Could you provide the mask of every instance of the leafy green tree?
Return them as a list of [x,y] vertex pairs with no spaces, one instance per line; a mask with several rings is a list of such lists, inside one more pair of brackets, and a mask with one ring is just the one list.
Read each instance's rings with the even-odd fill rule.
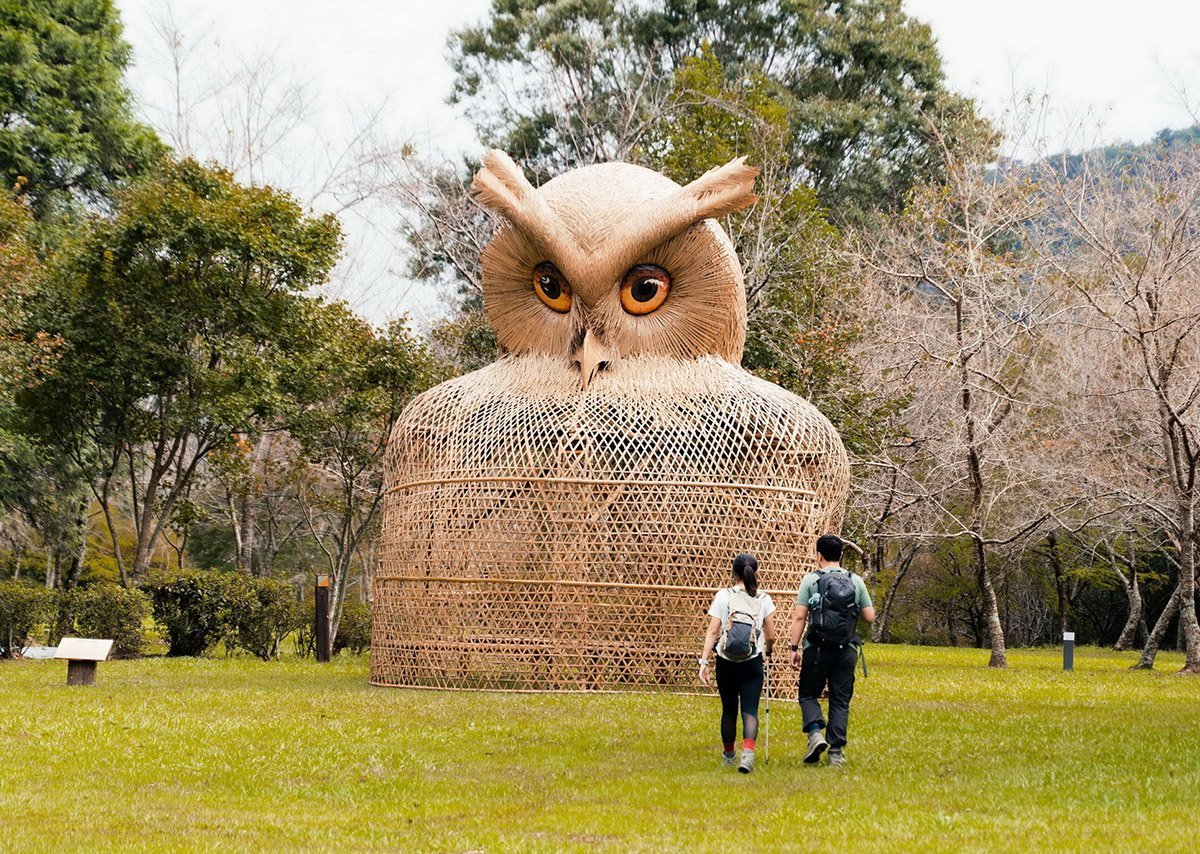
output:
[[233,576],[219,571],[203,572],[182,572],[172,576],[151,579],[141,587],[151,600],[154,619],[165,631],[168,641],[167,656],[199,656],[237,629],[231,623],[230,615],[234,608],[234,592]]
[[279,658],[282,640],[307,622],[308,613],[296,599],[295,591],[287,584],[273,579],[239,576],[233,576],[229,583],[236,594],[232,596],[229,618],[238,646],[265,661]]
[[464,373],[480,369],[495,360],[499,352],[494,330],[490,326],[484,313],[481,301],[463,301],[452,315],[439,321],[431,330],[431,341],[438,355],[447,366],[452,366],[457,372]]
[[[212,452],[283,406],[282,382],[297,351],[308,346],[306,289],[324,281],[340,250],[340,229],[332,216],[309,218],[292,198],[271,189],[240,186],[227,171],[187,161],[171,162],[118,194],[116,216],[97,220],[67,249],[55,271],[52,292],[32,322],[33,335],[48,335],[62,342],[60,357],[20,399],[34,426],[89,473],[93,494],[103,510],[123,584],[145,574],[162,534],[191,485],[199,465]],[[127,567],[119,547],[116,495],[122,489],[137,543],[131,567]]]
[[0,190],[0,301],[4,306],[4,311],[0,313],[0,396],[0,406],[10,405],[22,365],[37,355],[30,342],[23,341],[19,333],[32,296],[43,271],[41,262],[35,252],[30,238],[31,220],[27,207],[14,200],[7,192]]
[[165,150],[152,131],[132,118],[130,94],[122,79],[130,54],[113,0],[3,0],[0,4],[0,183],[30,197],[35,215],[41,220],[79,199],[89,204],[111,200],[114,186],[156,162]]
[[597,160],[624,159],[661,120],[670,97],[672,73],[708,43],[721,66],[735,78],[758,70],[788,92],[792,142],[788,162],[838,218],[859,216],[874,206],[895,207],[915,180],[935,174],[941,164],[935,148],[923,130],[922,112],[939,111],[950,102],[967,103],[945,89],[944,74],[931,30],[904,13],[900,0],[785,0],[768,4],[752,0],[656,0],[647,4],[614,0],[496,0],[485,23],[459,32],[450,41],[458,77],[453,97],[466,104],[486,143],[505,148],[537,175],[545,176]]
[[65,636],[106,638],[114,640],[113,657],[135,657],[140,655],[145,642],[144,624],[151,611],[149,598],[137,589],[126,589],[110,583],[102,583],[66,591],[59,595],[57,625],[51,641],[55,643]]
[[[394,322],[380,332],[339,304],[322,306],[313,319],[313,335],[318,344],[293,364],[288,385],[303,388],[303,397],[311,402],[289,420],[288,429],[311,464],[308,482],[301,497],[309,531],[323,553],[333,581],[330,636],[335,636],[356,556],[376,532],[383,495],[383,458],[394,423],[409,399],[444,378],[440,366],[402,321]],[[364,582],[369,580],[370,567],[364,567]]]
[[0,511],[11,507],[20,484],[19,478],[11,477],[11,466],[14,455],[24,454],[28,450],[21,436],[13,431],[11,422],[15,395],[20,387],[26,364],[37,352],[32,342],[24,340],[22,334],[30,300],[42,272],[42,265],[31,245],[29,234],[31,220],[26,207],[14,201],[6,192],[0,191],[0,303],[5,307],[0,313]]
[[725,223],[738,251],[746,276],[748,329],[743,365],[758,375],[809,398],[833,420],[852,449],[862,450],[874,443],[887,419],[876,416],[888,402],[871,398],[862,388],[852,354],[861,326],[849,309],[849,284],[840,235],[812,189],[799,181],[786,166],[792,140],[790,93],[758,70],[730,79],[712,48],[705,43],[697,56],[684,59],[675,71],[668,118],[647,135],[639,151],[640,159],[683,184],[741,154],[761,165],[757,204],[729,216]]
[[79,471],[65,454],[25,432],[15,400],[35,372],[53,365],[59,350],[58,342],[51,334],[27,335],[28,320],[44,285],[45,265],[35,251],[34,224],[27,206],[0,192],[0,302],[6,309],[0,313],[0,524],[7,514],[18,514],[41,542],[29,542],[46,550],[46,585],[53,587],[64,581],[70,586],[78,578],[84,554],[87,501],[86,488]]

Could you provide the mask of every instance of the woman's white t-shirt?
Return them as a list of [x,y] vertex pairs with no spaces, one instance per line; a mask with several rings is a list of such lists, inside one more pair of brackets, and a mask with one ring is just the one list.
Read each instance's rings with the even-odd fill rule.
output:
[[[763,625],[765,618],[769,616],[777,609],[769,595],[760,590],[755,597],[760,604],[760,612],[756,621],[757,653],[761,655],[764,651]],[[730,588],[723,588],[717,591],[708,612],[708,616],[718,618],[724,628],[730,616]],[[736,588],[745,590],[743,586],[739,584]]]

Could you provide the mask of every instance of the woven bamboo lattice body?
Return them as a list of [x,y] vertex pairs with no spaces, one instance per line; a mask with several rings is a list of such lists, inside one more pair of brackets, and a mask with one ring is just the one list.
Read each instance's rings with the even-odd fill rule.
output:
[[[469,689],[576,691],[697,691],[696,662],[714,590],[729,584],[732,557],[750,551],[760,560],[760,584],[775,594],[780,638],[785,638],[795,589],[812,564],[816,536],[840,529],[850,477],[845,450],[834,428],[811,404],[714,355],[691,359],[632,356],[581,391],[578,372],[562,357],[511,355],[483,369],[438,386],[413,401],[394,430],[388,457],[381,558],[375,581],[371,681],[381,685]],[[795,673],[781,665],[773,674],[777,696],[795,695]]]

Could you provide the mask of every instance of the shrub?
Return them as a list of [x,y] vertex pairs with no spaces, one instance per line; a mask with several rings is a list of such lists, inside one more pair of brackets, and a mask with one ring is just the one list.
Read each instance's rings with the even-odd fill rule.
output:
[[168,634],[170,656],[201,655],[222,639],[267,661],[276,656],[282,639],[301,626],[303,615],[290,585],[273,579],[210,570],[187,572],[149,582],[144,589],[150,594],[155,618]]
[[370,606],[356,599],[346,599],[343,604],[340,622],[333,644],[333,651],[336,655],[346,648],[356,655],[370,649],[372,620]]
[[297,632],[295,643],[296,653],[302,657],[315,657],[315,603],[313,595],[308,595],[299,606],[302,620]]
[[113,584],[99,584],[64,592],[59,598],[57,633],[59,637],[66,635],[112,639],[114,643],[113,652],[115,657],[131,657],[140,655],[145,640],[143,624],[150,611],[150,603],[145,594],[137,590],[128,590]]
[[[332,651],[335,656],[345,649],[358,655],[370,648],[371,616],[370,606],[355,599],[346,599],[343,603],[342,614],[337,633],[333,640]],[[314,623],[315,603],[314,596],[310,593],[306,598],[301,610],[302,622],[297,635],[296,643],[297,653],[302,656],[310,657],[315,655],[315,628]]]
[[200,656],[229,633],[231,622],[232,577],[228,573],[213,571],[191,571],[149,581],[142,587],[150,598],[155,620],[166,630],[169,646],[167,656]]
[[14,658],[24,646],[26,638],[38,627],[53,616],[56,597],[54,591],[47,590],[43,586],[17,581],[0,581],[0,658]]
[[267,661],[278,656],[281,642],[287,635],[300,628],[304,621],[304,614],[291,586],[283,582],[267,578],[240,576],[232,585],[230,621],[236,632],[236,642],[239,647]]

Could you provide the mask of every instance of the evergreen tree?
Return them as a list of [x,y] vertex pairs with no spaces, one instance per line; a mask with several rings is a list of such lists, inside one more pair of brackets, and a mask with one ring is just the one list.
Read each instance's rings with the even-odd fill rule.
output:
[[29,198],[36,218],[45,219],[76,201],[99,205],[111,200],[114,186],[145,169],[162,155],[165,148],[150,129],[133,119],[130,94],[122,79],[130,54],[113,0],[0,0],[0,183]]

